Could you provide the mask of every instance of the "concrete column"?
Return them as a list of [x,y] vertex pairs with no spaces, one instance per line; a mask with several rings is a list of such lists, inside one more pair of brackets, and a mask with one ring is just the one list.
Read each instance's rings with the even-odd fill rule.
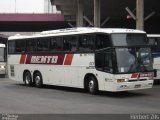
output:
[[137,15],[136,24],[136,29],[143,30],[144,30],[144,0],[137,0],[136,3],[136,17]]
[[100,0],[94,0],[94,27],[100,27],[100,26],[101,14],[100,16],[101,13],[100,8],[101,10]]
[[77,22],[77,27],[83,27],[83,2],[82,4],[83,0],[77,0],[78,7],[77,12],[77,19],[76,24]]

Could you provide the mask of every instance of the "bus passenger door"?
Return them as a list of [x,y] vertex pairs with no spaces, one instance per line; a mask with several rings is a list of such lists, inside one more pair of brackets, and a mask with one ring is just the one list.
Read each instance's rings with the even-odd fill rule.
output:
[[95,54],[95,65],[97,77],[99,84],[99,89],[101,90],[103,90],[112,89],[110,88],[114,81],[113,72],[113,63],[112,52],[110,51],[102,51]]

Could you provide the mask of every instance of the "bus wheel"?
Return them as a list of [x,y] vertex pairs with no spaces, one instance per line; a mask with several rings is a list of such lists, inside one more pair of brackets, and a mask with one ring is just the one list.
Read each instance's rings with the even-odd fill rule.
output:
[[91,76],[92,77],[89,77],[88,85],[87,85],[89,93],[93,94],[97,94],[98,92],[98,83],[95,77]]
[[41,88],[43,85],[43,81],[41,73],[37,72],[34,74],[34,82],[36,86],[36,87]]
[[32,77],[29,71],[25,72],[23,79],[25,85],[30,86],[32,85]]

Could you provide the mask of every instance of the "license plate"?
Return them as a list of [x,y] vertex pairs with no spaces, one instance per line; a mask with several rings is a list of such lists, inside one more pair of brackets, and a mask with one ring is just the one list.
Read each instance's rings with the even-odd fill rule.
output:
[[137,84],[136,86],[135,84],[135,88],[140,88],[141,86],[141,84]]

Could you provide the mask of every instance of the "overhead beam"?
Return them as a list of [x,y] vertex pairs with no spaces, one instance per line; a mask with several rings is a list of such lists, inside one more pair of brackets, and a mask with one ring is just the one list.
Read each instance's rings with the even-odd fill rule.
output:
[[136,20],[136,17],[132,11],[127,7],[125,8],[126,10],[133,19]]
[[63,15],[76,15],[76,12],[71,10],[61,10]]
[[108,17],[102,22],[101,27],[103,27],[110,19],[110,17]]
[[144,21],[145,21],[152,17],[155,13],[155,11],[152,12],[145,17]]
[[68,25],[72,28],[75,28],[75,26],[69,22],[68,21]]
[[76,9],[75,5],[62,5],[60,6],[61,10],[68,10],[75,11],[76,13]]
[[94,26],[94,24],[85,16],[83,16],[84,20],[86,20],[89,24],[90,26]]
[[55,4],[53,5],[76,5],[76,0],[66,0],[68,1],[64,0],[51,0],[54,2],[51,2]]

